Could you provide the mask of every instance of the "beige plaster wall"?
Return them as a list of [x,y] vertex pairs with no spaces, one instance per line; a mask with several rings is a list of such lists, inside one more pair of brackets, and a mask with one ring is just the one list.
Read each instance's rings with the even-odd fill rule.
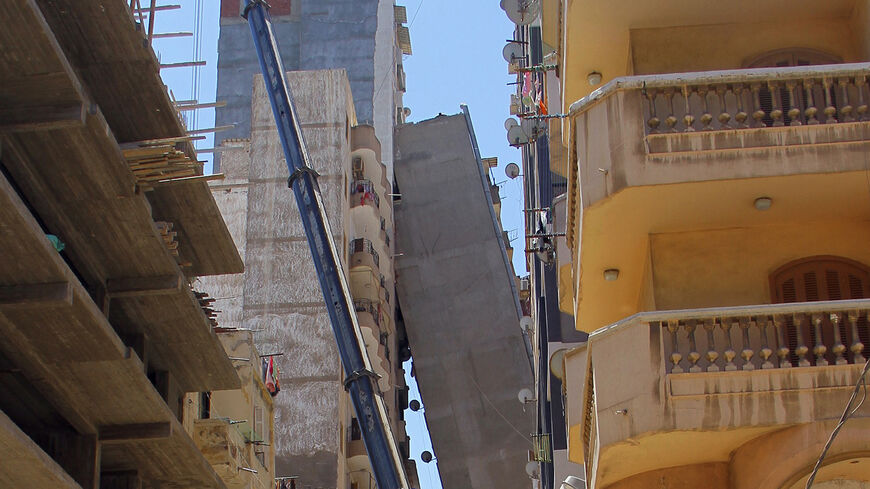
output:
[[711,463],[691,465],[655,470],[636,475],[607,486],[606,489],[648,489],[656,487],[665,487],[669,489],[695,489],[699,488],[712,489],[732,489],[729,484],[728,463]]
[[676,233],[651,234],[650,241],[656,309],[662,310],[759,304],[770,303],[769,275],[780,266],[793,260],[813,255],[838,255],[870,265],[870,223],[863,221],[856,222],[836,221],[821,222],[817,221],[798,225],[776,225]]
[[752,24],[729,24],[684,26],[644,29],[634,29],[630,31],[632,61],[635,74],[675,73],[743,68],[748,60],[771,51],[790,48],[810,48],[840,57],[845,62],[865,61],[858,36],[854,35],[853,28],[858,26],[846,18],[838,19],[816,19],[782,23],[768,22]]

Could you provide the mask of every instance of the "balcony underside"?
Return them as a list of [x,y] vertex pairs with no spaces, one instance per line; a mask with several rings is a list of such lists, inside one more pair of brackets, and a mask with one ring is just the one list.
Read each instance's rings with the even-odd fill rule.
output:
[[[840,255],[870,263],[858,243],[870,230],[864,224],[870,217],[866,175],[863,171],[839,173],[713,181],[628,188],[585,210],[581,227],[579,258],[581,278],[577,295],[577,329],[590,332],[641,310],[724,306],[769,302],[767,274],[781,264],[783,255],[775,256],[774,249],[787,249],[787,256]],[[753,205],[756,198],[771,197],[774,205],[767,211],[757,211]],[[603,271],[611,267],[621,270],[617,281],[605,281]],[[642,293],[651,277],[658,289],[645,298]],[[723,262],[709,262],[712,257],[746,265],[736,269]],[[844,233],[854,236],[856,240],[843,240]],[[739,289],[732,286],[745,277]],[[610,304],[607,308],[595,306],[603,303]]]

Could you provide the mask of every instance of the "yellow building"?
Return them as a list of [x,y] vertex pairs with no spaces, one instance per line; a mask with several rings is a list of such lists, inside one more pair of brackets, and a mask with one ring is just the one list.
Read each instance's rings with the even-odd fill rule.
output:
[[[546,60],[557,65],[558,84],[550,92],[549,110],[567,115],[551,122],[551,154],[567,163],[567,246],[559,256],[562,309],[575,315],[576,329],[590,333],[589,342],[564,356],[569,460],[585,465],[588,488],[803,488],[860,378],[870,336],[867,313],[870,308],[870,131],[867,75],[870,64],[870,3],[864,0],[689,2],[684,1],[610,2],[544,0],[541,20]],[[870,482],[870,406],[864,405],[846,422],[827,454],[812,487],[866,488]]]
[[253,333],[248,330],[219,330],[219,337],[228,357],[232,360],[241,381],[241,389],[188,394],[185,399],[184,427],[212,467],[229,489],[272,489],[275,485],[274,412],[272,397],[266,387],[264,375],[263,360],[268,361],[268,357],[261,357],[254,343]]

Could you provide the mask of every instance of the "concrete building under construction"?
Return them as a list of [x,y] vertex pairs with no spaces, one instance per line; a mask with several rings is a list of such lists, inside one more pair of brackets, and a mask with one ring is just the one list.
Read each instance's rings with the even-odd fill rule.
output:
[[[217,325],[211,299],[193,286],[198,276],[242,272],[242,262],[207,184],[186,130],[160,78],[158,61],[149,44],[142,12],[121,0],[34,1],[18,0],[0,3],[0,247],[0,441],[0,487],[92,489],[149,488],[265,489],[272,487],[274,474],[273,452],[239,422],[239,417],[257,421],[261,434],[272,431],[272,406],[262,378],[260,360],[249,338],[229,338]],[[214,416],[218,412],[231,413],[236,419]]]

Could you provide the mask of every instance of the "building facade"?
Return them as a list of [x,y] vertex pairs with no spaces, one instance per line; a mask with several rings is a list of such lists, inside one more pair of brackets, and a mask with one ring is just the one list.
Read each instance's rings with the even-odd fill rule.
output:
[[[860,384],[866,361],[869,255],[864,244],[870,210],[866,175],[870,125],[866,118],[868,94],[866,76],[870,54],[866,1],[792,2],[786,12],[772,2],[736,2],[714,13],[703,6],[667,1],[593,7],[590,2],[542,1],[540,19],[543,44],[553,52],[547,71],[559,83],[551,93],[550,149],[567,163],[566,245],[557,257],[563,310],[574,315],[576,330],[590,333],[588,342],[565,353],[563,362],[569,460],[585,467],[587,487],[803,488],[815,476],[814,487],[866,488],[870,478],[868,407],[849,400]],[[843,411],[856,410],[843,426],[818,470],[814,468]]]
[[[296,478],[296,487],[368,489],[374,482],[359,428],[346,390],[335,340],[293,193],[287,189],[287,170],[262,76],[257,76],[253,85],[251,139],[226,140],[222,146],[224,181],[211,187],[245,260],[245,274],[204,280],[201,286],[217,299],[215,307],[222,311],[222,326],[252,331],[259,349],[282,355],[275,357],[282,392],[275,400],[276,419],[273,442],[276,453],[276,475]],[[343,69],[288,73],[310,161],[317,173],[333,239],[340,254],[352,295],[361,336],[378,381],[397,451],[405,461],[409,455],[402,417],[408,402],[401,361],[408,345],[403,332],[394,322],[393,224],[391,190],[386,167],[379,158],[381,148],[372,125],[357,125],[350,85]],[[407,469],[414,481],[412,465],[406,462]]]

